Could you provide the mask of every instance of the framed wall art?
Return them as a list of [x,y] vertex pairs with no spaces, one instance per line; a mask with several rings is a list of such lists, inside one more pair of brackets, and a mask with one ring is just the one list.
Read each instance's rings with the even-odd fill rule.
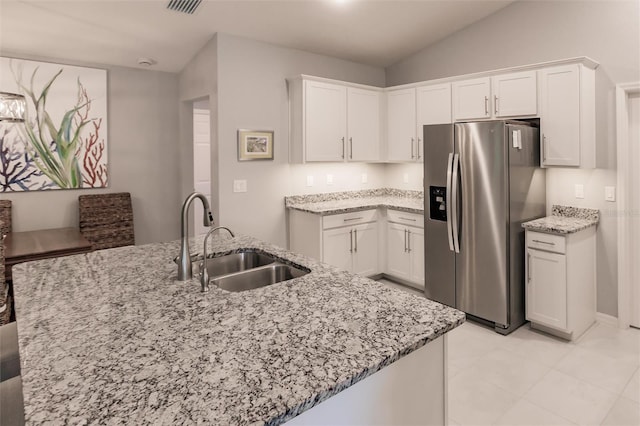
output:
[[61,189],[102,188],[108,186],[107,89],[107,70],[0,57],[0,91],[23,95],[26,100],[26,109],[23,123],[0,122],[0,192],[32,191]]
[[238,161],[265,160],[273,160],[274,131],[253,130],[239,129],[238,132]]

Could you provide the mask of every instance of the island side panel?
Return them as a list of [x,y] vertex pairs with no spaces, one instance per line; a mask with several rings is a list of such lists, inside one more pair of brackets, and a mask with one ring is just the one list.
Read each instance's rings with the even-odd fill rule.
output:
[[447,338],[446,334],[403,357],[389,366],[366,378],[287,422],[286,426],[319,425],[352,425],[356,424],[377,425],[444,425],[447,413],[447,382],[446,354]]

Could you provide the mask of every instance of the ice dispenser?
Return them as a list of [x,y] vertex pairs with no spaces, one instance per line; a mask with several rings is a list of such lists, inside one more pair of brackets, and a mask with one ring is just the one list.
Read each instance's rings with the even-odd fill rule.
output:
[[446,187],[430,186],[429,189],[430,211],[430,219],[435,220],[443,221],[447,222],[446,201]]

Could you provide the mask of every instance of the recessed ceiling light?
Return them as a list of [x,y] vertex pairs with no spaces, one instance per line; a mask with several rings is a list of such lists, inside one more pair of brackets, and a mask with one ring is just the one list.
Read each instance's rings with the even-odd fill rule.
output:
[[157,64],[157,60],[156,62],[154,59],[146,57],[141,57],[139,58],[138,59],[138,64],[143,66],[147,66],[148,67]]

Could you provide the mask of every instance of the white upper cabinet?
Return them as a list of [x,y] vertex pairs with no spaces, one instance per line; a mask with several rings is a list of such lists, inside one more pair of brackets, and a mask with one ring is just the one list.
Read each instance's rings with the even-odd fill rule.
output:
[[485,77],[469,80],[460,81],[452,83],[453,105],[454,116],[455,120],[460,120],[483,119],[491,117],[491,77]]
[[381,139],[380,130],[381,116],[380,112],[381,108],[381,92],[379,91],[348,87],[347,90],[347,124],[348,140],[346,157],[350,161],[380,161],[380,155]]
[[381,141],[381,126],[382,90],[350,87],[347,83],[343,84],[301,78],[288,81],[291,122],[291,141],[290,162],[309,162],[380,161]]
[[305,161],[343,161],[347,131],[346,108],[346,87],[327,83],[312,81],[305,81],[305,126],[304,133],[306,149]]
[[453,77],[392,87],[386,89],[308,76],[302,76],[288,80],[290,112],[290,162],[422,162],[424,154],[423,129],[425,125],[444,124],[463,121],[540,118],[541,136],[541,163],[543,167],[553,166],[594,168],[596,163],[595,118],[595,70],[598,64],[589,58],[583,57],[511,68],[507,70],[489,71],[467,76]]
[[509,117],[536,116],[537,112],[537,84],[535,71],[525,71],[463,81],[453,83],[453,102],[454,116],[456,120],[487,119]]
[[541,69],[540,74],[541,89],[540,91],[541,151],[542,165],[547,166],[579,166],[585,168],[595,168],[595,80],[594,71],[579,64],[568,65]]
[[527,71],[500,75],[492,77],[493,107],[494,117],[529,116],[527,115],[535,116],[537,113],[537,96],[536,71]]
[[416,88],[417,115],[418,133],[419,137],[422,133],[422,126],[434,124],[443,124],[452,123],[451,88],[451,83],[421,86]]
[[387,159],[390,161],[415,161],[417,156],[416,141],[416,92],[414,87],[409,89],[392,90],[387,92]]

